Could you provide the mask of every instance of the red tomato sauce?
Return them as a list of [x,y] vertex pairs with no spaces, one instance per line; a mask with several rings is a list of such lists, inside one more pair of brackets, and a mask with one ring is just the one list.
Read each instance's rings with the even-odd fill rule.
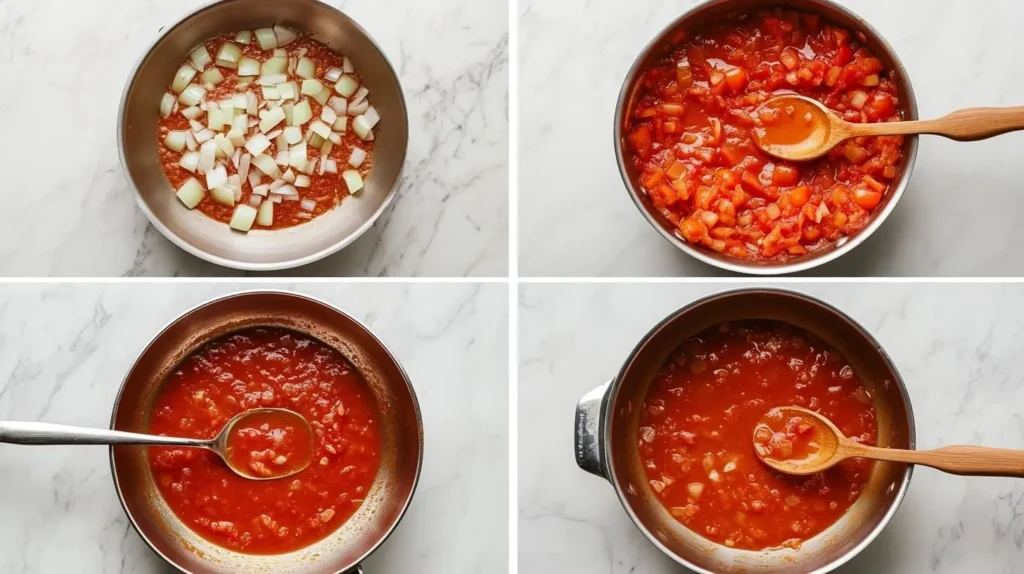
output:
[[801,406],[820,413],[832,420],[844,434],[863,444],[875,444],[876,428],[873,402],[845,358],[812,335],[780,322],[753,321],[719,325],[682,344],[656,375],[642,406],[639,422],[639,454],[653,492],[674,518],[701,536],[726,546],[755,551],[780,546],[795,547],[837,521],[857,500],[873,468],[873,462],[852,458],[823,473],[805,477],[787,476],[773,470],[759,460],[753,446],[754,429],[770,409],[783,406]]
[[819,431],[813,422],[801,416],[789,416],[777,409],[773,409],[764,415],[755,429],[753,437],[755,451],[766,459],[781,461],[802,461],[813,457],[820,449]]
[[[342,136],[342,145],[333,146],[329,156],[337,162],[339,174],[325,173],[319,176],[319,169],[310,176],[310,187],[299,189],[301,198],[317,202],[312,213],[301,209],[299,201],[282,201],[274,206],[272,229],[280,229],[302,224],[334,208],[351,194],[340,173],[346,170],[357,169],[365,180],[374,165],[373,141],[362,141],[350,127]],[[191,130],[189,122],[179,111],[159,120],[157,134],[162,167],[172,187],[178,189],[193,176],[203,181],[203,176],[194,174],[178,165],[181,154],[168,149],[162,144],[169,131]],[[324,74],[329,68],[342,68],[343,57],[327,47],[304,36],[285,46],[289,53],[297,53],[301,48],[307,51],[305,56],[316,64],[316,78],[323,80]],[[248,87],[239,87],[240,78],[235,69],[217,67],[225,79],[206,95],[207,101],[218,101],[251,89],[260,97],[260,90],[255,82]],[[204,43],[208,52],[215,56],[224,43],[229,41],[243,48],[243,56],[264,62],[272,58],[273,50],[262,50],[254,37],[248,45],[242,45],[235,41],[235,33],[224,33]],[[230,221],[235,208],[218,203],[208,195],[195,208],[213,219],[226,223]],[[356,147],[366,150],[367,157],[359,168],[351,168],[348,162],[351,150]],[[235,203],[247,204],[253,189],[248,181],[242,181],[242,198]],[[323,106],[311,97],[301,96],[309,102],[314,119],[320,117]],[[308,146],[306,158],[322,160],[320,148]],[[226,170],[229,176],[239,172],[229,160]],[[265,153],[274,157],[278,151],[275,143]],[[348,74],[353,76],[363,85],[359,74]],[[303,128],[303,134],[310,128],[308,122]],[[270,179],[264,176],[264,183],[269,183]],[[200,83],[198,74],[193,82]],[[198,120],[205,124],[205,117]],[[259,171],[253,166],[251,170]]]
[[313,459],[313,439],[310,429],[304,426],[296,417],[281,412],[267,411],[246,415],[234,425],[226,443],[226,455],[232,467],[255,477],[267,478],[287,475],[306,467]]
[[314,432],[313,462],[306,470],[285,479],[256,481],[236,475],[214,453],[200,449],[150,447],[150,465],[160,493],[175,514],[199,535],[226,548],[253,554],[286,553],[309,545],[329,535],[356,512],[374,481],[380,464],[381,437],[376,402],[359,373],[339,352],[304,334],[277,328],[255,328],[235,333],[210,343],[183,361],[160,389],[150,421],[150,433],[207,439],[215,437],[232,417],[248,409],[263,407],[287,408],[307,418]]
[[756,147],[754,130],[778,120],[778,110],[757,109],[775,94],[795,93],[818,100],[848,122],[900,121],[900,96],[891,74],[864,44],[865,37],[834,25],[817,15],[779,8],[727,15],[695,35],[679,32],[668,48],[665,56],[641,77],[636,99],[626,125],[626,155],[640,174],[639,183],[656,209],[677,227],[679,236],[691,243],[741,259],[782,261],[818,250],[863,229],[888,192],[902,158],[903,137],[856,138],[836,147],[822,159],[799,164],[773,159]]

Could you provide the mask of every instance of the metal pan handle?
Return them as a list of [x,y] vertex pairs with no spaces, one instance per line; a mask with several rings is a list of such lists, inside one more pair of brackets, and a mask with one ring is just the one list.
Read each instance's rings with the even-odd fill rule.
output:
[[608,381],[583,396],[577,404],[575,419],[575,450],[576,462],[581,469],[602,478],[607,478],[602,452],[603,448],[600,435],[602,406],[612,381]]
[[364,570],[361,564],[357,565],[353,568],[345,572],[344,574],[364,574]]

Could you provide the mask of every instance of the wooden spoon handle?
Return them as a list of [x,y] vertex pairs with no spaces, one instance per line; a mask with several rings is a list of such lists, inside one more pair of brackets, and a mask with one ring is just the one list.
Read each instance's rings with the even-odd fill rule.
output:
[[938,119],[922,121],[888,122],[869,124],[851,124],[852,137],[863,136],[929,134],[942,136],[959,141],[975,141],[993,137],[1014,131],[1024,130],[1024,107],[1012,107],[1008,108],[976,108],[960,110]]
[[974,446],[949,446],[934,450],[917,451],[860,446],[854,450],[861,452],[851,456],[864,456],[875,459],[924,465],[956,475],[1024,477],[1024,451]]

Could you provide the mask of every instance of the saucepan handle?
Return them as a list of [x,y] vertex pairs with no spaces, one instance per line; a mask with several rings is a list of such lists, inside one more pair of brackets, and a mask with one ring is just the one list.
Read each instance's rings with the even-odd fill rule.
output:
[[364,574],[364,570],[361,564],[357,565],[353,568],[347,571],[346,574]]
[[601,424],[602,408],[607,391],[611,384],[611,380],[584,395],[577,404],[575,420],[575,450],[576,462],[580,468],[599,477],[607,478],[602,451],[603,447],[601,439]]

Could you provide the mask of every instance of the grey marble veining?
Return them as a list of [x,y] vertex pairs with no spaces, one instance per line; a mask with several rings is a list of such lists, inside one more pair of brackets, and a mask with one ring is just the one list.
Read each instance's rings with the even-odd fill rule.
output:
[[[0,115],[0,170],[4,175],[0,216],[0,276],[235,276],[243,273],[209,264],[180,250],[153,228],[139,209],[119,165],[116,143],[116,120],[122,89],[135,64],[163,28],[204,2],[200,0],[99,0],[84,2],[61,0],[0,0]],[[371,33],[397,68],[407,99],[410,121],[410,147],[397,198],[387,213],[359,241],[323,261],[282,274],[294,276],[505,276],[508,268],[508,8],[502,0],[441,0],[424,3],[395,0],[331,0]]]
[[[506,286],[461,284],[375,285],[277,284],[324,300],[348,312],[372,329],[400,360],[414,384],[423,413],[425,442],[423,474],[408,513],[392,536],[365,564],[367,573],[479,574],[507,571],[508,386],[508,296]],[[24,284],[0,286],[0,419],[35,420],[98,427],[108,427],[112,405],[122,379],[149,339],[178,314],[212,297],[262,285],[203,284],[143,284]],[[169,571],[131,529],[114,493],[107,449],[100,447],[27,447],[0,444],[0,573],[151,573]]]
[[[524,574],[644,573],[667,574],[684,571],[642,536],[629,520],[608,483],[576,468],[572,450],[573,408],[583,394],[612,378],[636,343],[662,318],[700,296],[738,286],[734,284],[594,285],[529,285],[520,290],[519,427],[519,569]],[[918,449],[953,444],[969,444],[1024,449],[1024,364],[1019,360],[1024,343],[1024,285],[892,284],[803,284],[792,287],[834,304],[865,326],[889,353],[908,385],[916,420]],[[909,492],[893,520],[874,543],[838,573],[916,573],[957,574],[965,572],[1014,573],[1024,571],[1024,482],[1016,479],[959,477],[920,467],[914,473]]]
[[[525,276],[703,276],[723,273],[686,256],[658,234],[637,211],[620,180],[613,150],[613,115],[620,87],[636,56],[655,35],[697,0],[620,2],[581,0],[521,0],[520,5],[520,187],[520,272]],[[1024,206],[1024,176],[1017,170],[1024,134],[1017,133],[984,142],[962,144],[936,137],[923,137],[914,175],[904,198],[882,228],[855,251],[813,273],[831,276],[1024,276],[1024,259],[1017,248],[1024,240],[1024,227],[1018,225],[1018,214]],[[1016,42],[1024,33],[1024,5],[1013,0],[937,1],[839,0],[877,28],[895,48],[913,80],[922,118],[933,118],[964,107],[1023,105],[1024,97]]]

